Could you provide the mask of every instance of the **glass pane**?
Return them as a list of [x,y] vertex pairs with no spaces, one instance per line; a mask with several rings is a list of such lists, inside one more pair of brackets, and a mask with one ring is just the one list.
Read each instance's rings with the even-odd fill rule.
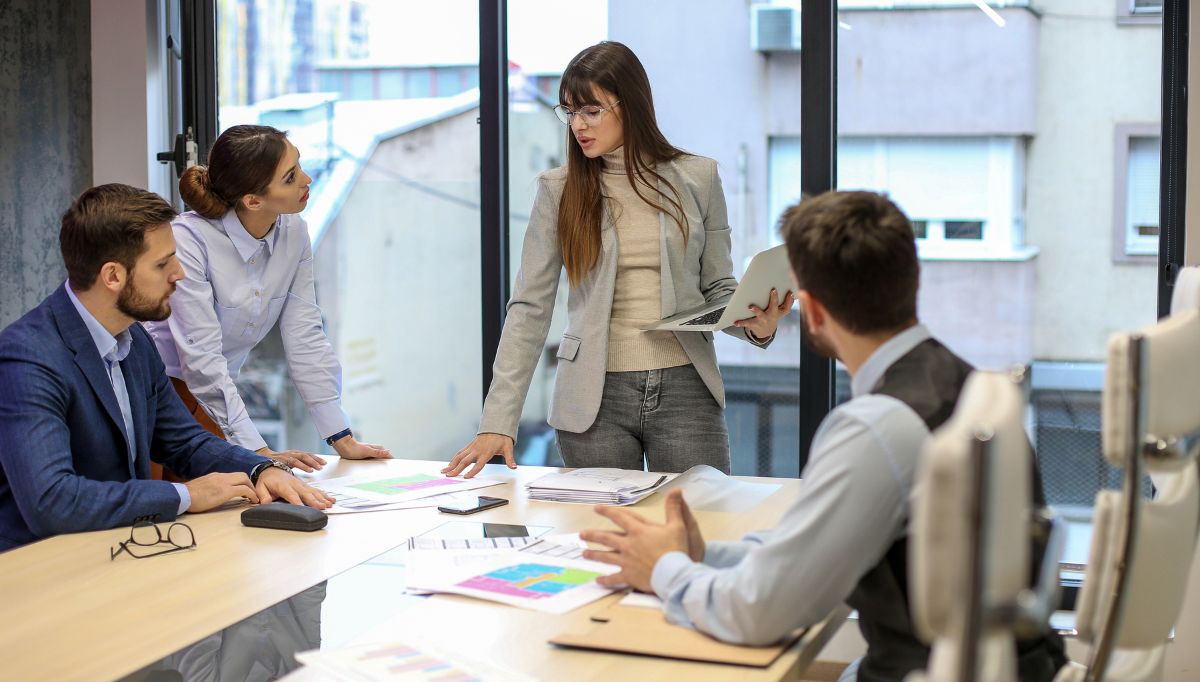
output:
[[[603,39],[623,42],[636,53],[649,75],[658,125],[670,143],[689,152],[717,160],[728,211],[734,275],[740,278],[753,255],[780,242],[775,221],[799,187],[799,90],[798,15],[775,17],[763,39],[777,42],[757,49],[746,40],[756,23],[754,7],[741,3],[709,3],[699,12],[692,3],[588,0],[572,3],[565,18],[562,4],[551,0],[510,0],[508,17],[510,64],[510,161],[511,175],[510,266],[516,274],[538,173],[564,164],[568,144],[575,144],[551,110],[558,103],[558,83],[567,64],[578,51]],[[726,420],[730,436],[732,467],[734,474],[792,476],[799,474],[799,318],[794,312],[783,320],[774,343],[765,351],[721,333],[715,334],[716,352],[727,395]],[[521,461],[555,463],[554,431],[546,423],[554,382],[557,354],[566,320],[566,277],[562,277],[552,325],[522,415]]]
[[[310,202],[303,213],[313,244],[316,288],[325,328],[342,366],[342,401],[358,439],[389,446],[397,457],[447,459],[474,435],[480,414],[480,309],[478,92],[461,86],[478,68],[477,2],[452,0],[436,3],[399,3],[388,0],[219,0],[218,5],[220,128],[240,123],[261,123],[284,129],[301,152],[304,169],[313,177]],[[241,375],[238,388],[272,448],[323,449],[304,404],[288,379],[288,366],[277,331],[256,348]],[[445,69],[434,93],[431,64]]]
[[[1115,3],[1094,3],[1086,16],[1069,10],[1068,3],[1043,3],[1039,11],[993,2],[994,18],[969,3],[938,8],[922,3],[844,0],[839,4],[838,59],[839,189],[867,188],[886,192],[928,232],[917,242],[922,261],[919,316],[950,348],[979,368],[1002,369],[1015,364],[1032,366],[1029,431],[1040,458],[1049,503],[1086,524],[1097,490],[1115,485],[1119,477],[1100,456],[1100,399],[1108,335],[1154,322],[1157,296],[1154,262],[1128,262],[1124,255],[1127,226],[1122,211],[1141,207],[1127,200],[1123,180],[1138,169],[1115,166],[1143,160],[1143,143],[1135,141],[1127,156],[1119,147],[1120,131],[1134,125],[1155,145],[1160,111],[1161,25],[1117,25]],[[1157,225],[1157,162],[1155,157],[1153,214],[1139,224]],[[1155,234],[1138,230],[1138,237],[1158,242]],[[1067,558],[1083,563],[1087,555]]]

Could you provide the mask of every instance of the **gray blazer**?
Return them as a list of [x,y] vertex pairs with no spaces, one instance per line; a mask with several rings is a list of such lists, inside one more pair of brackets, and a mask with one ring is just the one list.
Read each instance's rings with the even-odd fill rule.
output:
[[[493,377],[484,406],[479,432],[499,433],[514,438],[530,382],[547,337],[563,263],[557,237],[557,218],[567,171],[562,167],[541,174],[528,230],[525,235],[521,262],[493,368]],[[726,205],[715,160],[688,154],[656,168],[679,192],[689,231],[687,246],[675,221],[660,211],[661,309],[663,317],[734,292],[737,283],[733,276]],[[554,428],[570,432],[584,432],[593,424],[600,406],[608,359],[607,344],[618,257],[617,232],[606,206],[601,225],[602,252],[596,267],[568,294],[568,322],[559,349],[556,381],[548,421]],[[677,338],[719,405],[725,406],[724,390],[710,332],[677,332]],[[731,327],[725,332],[746,340],[744,328]]]

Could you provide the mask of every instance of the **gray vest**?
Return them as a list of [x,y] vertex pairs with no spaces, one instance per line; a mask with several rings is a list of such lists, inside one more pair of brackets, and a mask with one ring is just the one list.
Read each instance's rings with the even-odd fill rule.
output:
[[[877,565],[864,575],[846,602],[859,612],[859,627],[869,647],[858,671],[858,682],[900,682],[909,672],[926,668],[930,651],[915,635],[909,610],[907,536],[897,540]],[[870,392],[894,397],[909,406],[925,423],[931,431],[943,424],[951,415],[967,377],[973,368],[934,339],[929,339],[920,344],[889,367]],[[1049,682],[1066,661],[1061,638],[1051,633],[1044,636],[1018,641],[1018,676],[1024,682]],[[1038,505],[1045,502],[1035,461],[1034,496]]]

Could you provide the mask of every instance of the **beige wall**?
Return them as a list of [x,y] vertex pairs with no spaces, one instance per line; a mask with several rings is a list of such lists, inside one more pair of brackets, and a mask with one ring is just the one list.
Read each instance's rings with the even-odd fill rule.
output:
[[927,260],[921,261],[921,280],[918,301],[918,314],[929,330],[951,349],[980,369],[1001,370],[1016,364],[1026,364],[1032,360],[1033,315],[1036,258],[1005,261]]
[[[1117,26],[1112,3],[1089,0],[1049,0],[1040,4],[1044,12],[1040,33],[1037,129],[1028,149],[1027,242],[1040,249],[1036,272],[1034,355],[1041,360],[1101,360],[1109,334],[1154,321],[1156,309],[1156,289],[1153,265],[1115,264],[1112,257],[1114,190],[1114,128],[1121,123],[1158,123],[1160,116],[1161,26]],[[1064,18],[1088,15],[1114,17],[1102,20]]]

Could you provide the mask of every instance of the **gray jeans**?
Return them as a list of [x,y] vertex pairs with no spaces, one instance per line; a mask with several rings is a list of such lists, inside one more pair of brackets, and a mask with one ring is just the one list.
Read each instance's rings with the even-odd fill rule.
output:
[[604,467],[665,472],[682,472],[695,465],[706,464],[728,474],[730,470],[729,438],[723,411],[691,364],[672,368],[643,371],[607,373],[599,412],[593,425],[582,434],[557,430],[557,443],[566,467]]

